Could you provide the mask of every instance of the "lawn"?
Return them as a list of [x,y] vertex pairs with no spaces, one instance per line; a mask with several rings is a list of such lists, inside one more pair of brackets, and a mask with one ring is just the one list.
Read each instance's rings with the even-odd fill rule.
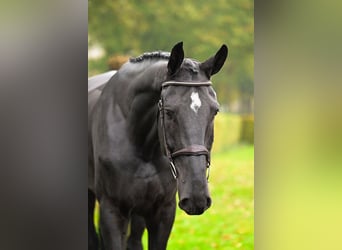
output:
[[[191,250],[202,249],[245,249],[254,249],[254,204],[253,200],[254,164],[254,147],[250,145],[238,145],[233,147],[228,151],[213,154],[212,159],[212,166],[209,186],[213,202],[211,207],[203,215],[197,216],[190,216],[178,208],[175,221],[168,245],[168,249],[187,249]],[[145,230],[144,241],[145,250],[147,248],[147,234]]]

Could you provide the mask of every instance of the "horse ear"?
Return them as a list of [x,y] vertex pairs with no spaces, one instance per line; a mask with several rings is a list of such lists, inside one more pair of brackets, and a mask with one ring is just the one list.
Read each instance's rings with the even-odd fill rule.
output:
[[215,56],[212,57],[201,63],[200,68],[205,71],[207,75],[209,78],[213,75],[220,71],[220,70],[224,64],[226,59],[228,55],[228,48],[225,44],[221,46],[221,47],[215,55]]
[[168,64],[168,73],[169,75],[173,75],[180,67],[182,63],[184,58],[183,43],[184,42],[179,42],[173,47],[171,52]]

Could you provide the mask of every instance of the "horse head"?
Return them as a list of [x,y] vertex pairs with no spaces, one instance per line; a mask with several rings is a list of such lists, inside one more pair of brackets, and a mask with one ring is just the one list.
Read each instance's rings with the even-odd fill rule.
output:
[[166,81],[161,84],[161,96],[159,104],[158,134],[162,150],[169,159],[172,173],[177,180],[177,184],[179,199],[179,207],[187,213],[191,215],[198,215],[203,213],[211,204],[211,200],[208,188],[207,179],[207,174],[210,163],[210,152],[212,147],[214,135],[213,126],[214,118],[219,110],[219,105],[213,88],[210,80],[211,76],[217,73],[222,67],[228,55],[228,49],[226,45],[223,45],[214,56],[203,62],[198,62],[184,57],[182,41],[174,46],[171,52],[167,66],[167,76]]

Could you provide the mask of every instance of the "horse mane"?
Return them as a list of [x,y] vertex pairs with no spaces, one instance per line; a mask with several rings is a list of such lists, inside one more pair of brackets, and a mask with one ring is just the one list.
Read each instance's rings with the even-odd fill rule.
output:
[[170,53],[168,52],[160,51],[156,51],[154,52],[146,52],[139,56],[134,58],[130,58],[129,61],[132,63],[138,63],[142,62],[146,60],[162,59],[166,59],[168,60],[170,56]]
[[[141,158],[148,161],[154,157],[155,155],[160,153],[160,146],[158,138],[157,121],[157,104],[160,97],[160,85],[156,83],[160,83],[165,79],[167,71],[166,66],[162,65],[155,65],[157,66],[146,73],[144,71],[156,63],[169,60],[170,56],[170,52],[158,51],[153,52],[146,52],[137,57],[129,59],[129,63],[122,66],[119,72],[126,76],[122,86],[130,85],[128,98],[121,99],[123,96],[119,94],[119,98],[122,102],[121,106],[128,120],[128,133],[130,138],[137,147],[137,151]],[[123,90],[119,87],[121,92]],[[115,86],[121,86],[116,84]]]

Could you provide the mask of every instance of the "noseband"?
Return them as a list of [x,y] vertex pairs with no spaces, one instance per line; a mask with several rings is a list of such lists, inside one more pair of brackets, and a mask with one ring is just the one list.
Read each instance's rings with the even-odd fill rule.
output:
[[[203,145],[193,144],[178,150],[172,153],[167,144],[166,132],[165,130],[164,109],[164,105],[162,95],[158,103],[159,110],[159,114],[161,126],[161,130],[163,138],[165,151],[170,163],[171,172],[176,180],[178,176],[177,171],[174,164],[174,158],[181,156],[195,156],[204,155],[206,156],[208,172],[207,179],[209,179],[210,161],[210,153],[208,149]],[[162,89],[168,86],[183,86],[187,87],[208,86],[212,86],[212,81],[200,82],[189,82],[171,81],[167,81],[162,84]]]

